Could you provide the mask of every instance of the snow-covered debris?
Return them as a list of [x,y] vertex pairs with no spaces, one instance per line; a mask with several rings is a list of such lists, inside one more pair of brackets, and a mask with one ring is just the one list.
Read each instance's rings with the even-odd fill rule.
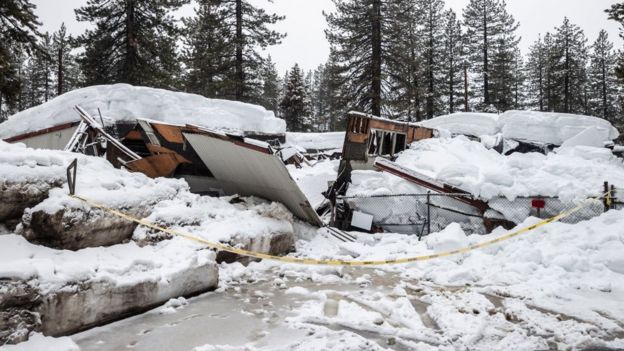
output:
[[589,116],[560,113],[552,113],[532,111],[508,111],[499,116],[499,126],[502,133],[505,138],[522,140],[545,143],[556,145],[561,145],[567,140],[576,136],[589,128],[593,129],[593,136],[590,143],[603,142],[609,142],[615,139],[619,136],[618,130],[612,126],[610,122],[600,118]]
[[506,157],[493,150],[488,150],[480,143],[469,140],[463,136],[452,138],[430,139],[415,143],[398,157],[396,163],[404,167],[416,170],[426,176],[458,187],[486,200],[500,195],[512,200],[520,196],[558,196],[565,200],[579,199],[599,195],[606,180],[619,187],[624,186],[624,163],[605,148],[581,146],[560,149],[556,152],[545,155],[538,153],[514,153]]
[[446,130],[454,134],[461,134],[475,136],[490,135],[490,136],[498,134],[500,130],[498,123],[499,115],[492,113],[475,113],[471,112],[467,113],[462,112],[441,116],[420,122],[419,124],[425,127],[437,129]]
[[342,149],[346,132],[311,133],[300,133],[290,132],[286,134],[286,143],[295,146],[308,150],[323,150]]
[[457,113],[441,116],[418,123],[425,127],[446,130],[453,134],[460,134],[483,138],[500,134],[503,138],[543,144],[561,145],[568,140],[574,138],[569,144],[592,146],[602,146],[606,143],[616,139],[619,135],[618,130],[609,122],[600,118],[581,115],[532,111],[519,111],[511,110],[498,115],[489,113]]
[[284,120],[275,117],[274,113],[256,105],[231,101],[206,98],[198,95],[124,84],[93,86],[72,91],[55,98],[43,104],[15,114],[0,125],[0,138],[7,138],[79,120],[78,114],[72,110],[78,104],[93,116],[99,117],[98,107],[106,122],[119,121],[130,121],[140,117],[173,124],[192,124],[208,128],[242,133],[243,132],[273,134],[284,134],[286,127]]

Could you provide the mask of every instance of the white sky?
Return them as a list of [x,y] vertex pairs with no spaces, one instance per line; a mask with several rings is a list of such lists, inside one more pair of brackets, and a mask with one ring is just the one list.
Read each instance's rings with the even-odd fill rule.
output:
[[[262,6],[287,18],[275,27],[279,30],[289,34],[282,44],[268,50],[276,63],[281,74],[296,62],[306,70],[313,69],[326,60],[329,50],[323,31],[327,26],[322,14],[322,10],[331,11],[333,7],[331,0],[273,0],[273,4],[266,0],[251,0],[252,3]],[[507,0],[509,10],[520,23],[519,34],[523,39],[520,45],[524,53],[540,33],[544,33],[561,24],[565,15],[573,22],[583,28],[591,44],[601,29],[607,30],[611,41],[615,42],[617,48],[622,48],[624,44],[618,35],[618,26],[616,22],[607,20],[607,15],[603,11],[618,0]],[[86,3],[86,0],[31,0],[37,7],[36,12],[43,24],[43,30],[54,31],[58,29],[61,23],[65,22],[71,34],[80,34],[88,24],[76,22],[73,9]],[[470,0],[446,0],[447,5],[460,14]],[[188,8],[183,10],[185,17],[193,14],[192,10]]]

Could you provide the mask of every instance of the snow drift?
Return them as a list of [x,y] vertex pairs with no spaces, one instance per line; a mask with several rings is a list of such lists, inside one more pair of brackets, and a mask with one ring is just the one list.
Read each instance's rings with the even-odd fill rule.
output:
[[285,121],[275,117],[274,113],[259,106],[238,102],[206,98],[198,95],[124,84],[116,84],[87,87],[69,92],[43,104],[16,114],[0,125],[0,138],[7,138],[66,123],[79,121],[79,116],[72,108],[78,104],[93,116],[99,116],[98,107],[107,122],[118,121],[129,121],[139,117],[174,124],[193,124],[208,128],[228,131],[273,134],[284,134],[286,128]]

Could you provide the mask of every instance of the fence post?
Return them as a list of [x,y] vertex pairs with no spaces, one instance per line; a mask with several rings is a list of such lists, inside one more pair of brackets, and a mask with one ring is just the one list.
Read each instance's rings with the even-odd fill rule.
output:
[[429,236],[431,234],[431,230],[430,219],[431,219],[430,214],[430,197],[431,191],[428,191],[427,196],[427,232]]
[[603,201],[604,211],[607,212],[610,208],[610,202],[609,200],[610,196],[609,189],[609,185],[607,181],[605,181],[604,184],[604,196]]
[[610,192],[610,199],[611,199],[610,203],[611,207],[610,209],[617,209],[617,202],[618,200],[616,196],[616,190],[614,185],[612,184],[611,183]]

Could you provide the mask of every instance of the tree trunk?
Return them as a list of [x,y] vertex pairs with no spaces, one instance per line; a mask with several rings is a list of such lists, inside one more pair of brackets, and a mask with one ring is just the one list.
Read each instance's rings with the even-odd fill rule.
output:
[[607,94],[606,81],[607,77],[606,76],[606,67],[604,58],[602,59],[601,60],[601,66],[602,82],[601,80],[602,86],[602,108],[603,118],[606,119],[608,118]]
[[137,52],[137,45],[134,30],[135,32],[135,7],[134,0],[128,0],[126,7],[126,54],[124,70],[122,80],[130,84],[141,84],[136,76]]
[[565,65],[564,88],[564,110],[565,114],[570,112],[569,103],[569,48],[569,40],[566,34],[565,45]]
[[483,17],[483,41],[484,39],[483,48],[483,77],[484,83],[483,87],[484,91],[484,103],[486,107],[490,105],[489,86],[489,73],[488,50],[488,31],[487,14],[488,12],[486,7],[486,3],[484,0]]
[[429,119],[433,118],[434,112],[434,87],[433,52],[433,47],[434,43],[433,36],[433,23],[432,4],[430,1],[429,6],[429,33],[428,64],[427,63],[428,71],[428,76],[429,82],[428,86],[427,107],[427,118]]
[[464,78],[464,112],[469,112],[468,90],[468,71],[467,66],[464,62],[463,68]]
[[244,44],[243,31],[243,17],[242,0],[236,0],[235,17],[236,15],[236,55],[235,72],[236,76],[235,83],[235,100],[242,101],[244,96],[244,89],[245,79],[243,63],[243,48]]
[[372,19],[372,68],[371,103],[371,113],[377,116],[381,116],[381,93],[382,55],[381,22],[381,0],[373,0],[371,21]]
[[63,68],[63,44],[61,41],[60,46],[60,47],[58,51],[58,56],[57,79],[58,77],[57,86],[57,96],[59,96],[63,94],[64,75]]

